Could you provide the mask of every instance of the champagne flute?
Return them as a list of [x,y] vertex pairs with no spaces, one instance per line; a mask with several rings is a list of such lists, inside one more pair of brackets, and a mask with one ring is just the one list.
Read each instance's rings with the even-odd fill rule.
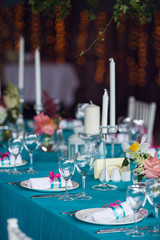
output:
[[153,230],[148,231],[148,233],[152,234],[154,236],[160,236],[160,229],[158,221],[158,216],[159,218],[158,214],[160,205],[160,182],[159,182],[155,179],[147,179],[146,184],[146,188],[147,196],[149,201],[154,207],[156,218],[156,224]]
[[33,174],[38,172],[34,170],[33,167],[33,152],[38,148],[39,144],[39,138],[37,134],[35,133],[29,133],[25,135],[24,141],[24,145],[26,149],[29,153],[30,157],[30,165],[29,169],[28,169],[24,172],[28,173]]
[[58,199],[61,200],[66,201],[70,201],[74,200],[74,199],[70,197],[68,193],[67,186],[69,180],[72,176],[74,174],[75,164],[75,159],[72,157],[64,156],[62,156],[58,158],[58,161],[59,171],[62,177],[64,178],[65,182],[65,195],[62,196]]
[[86,194],[85,190],[86,182],[86,178],[87,174],[89,174],[92,168],[94,158],[93,157],[91,153],[92,152],[86,152],[82,153],[78,153],[76,154],[76,158],[75,163],[76,161],[76,167],[78,171],[82,176],[82,186],[83,190],[81,195],[77,197],[77,199],[84,200],[88,200],[92,199],[92,197],[87,195]]
[[127,201],[131,207],[134,213],[134,226],[133,230],[127,232],[126,234],[131,236],[134,237],[141,237],[145,234],[143,232],[139,231],[137,225],[136,226],[137,218],[137,213],[143,204],[143,203],[145,199],[145,188],[144,186],[136,185],[130,185],[129,187],[128,185],[126,196]]
[[21,142],[20,138],[15,138],[13,137],[9,139],[8,143],[8,147],[9,151],[14,157],[14,168],[7,173],[15,175],[22,174],[21,172],[17,170],[16,165],[17,158],[20,153],[23,146],[22,141]]

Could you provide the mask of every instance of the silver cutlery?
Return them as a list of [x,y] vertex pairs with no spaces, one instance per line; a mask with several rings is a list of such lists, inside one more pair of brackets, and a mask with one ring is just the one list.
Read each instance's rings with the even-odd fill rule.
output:
[[[31,197],[31,199],[38,198],[50,198],[55,197],[59,197],[63,194],[45,194],[43,195],[35,195]],[[80,194],[78,193],[73,193],[68,195],[72,196],[77,196]]]
[[21,181],[16,181],[18,182],[9,182],[6,184],[15,185],[19,185]]
[[0,169],[0,172],[9,172],[11,170],[7,169]]
[[[61,212],[61,214],[70,214],[68,215],[72,216],[78,211],[80,210],[75,210],[71,211]],[[103,208],[104,208],[109,204],[107,203],[102,206],[100,207]]]
[[[101,229],[96,232],[98,234],[111,233],[122,232],[126,232],[131,230],[133,228],[129,227],[125,227],[123,228],[119,228],[105,229]],[[154,227],[152,226],[140,226],[142,227],[137,227],[141,230],[148,230]]]

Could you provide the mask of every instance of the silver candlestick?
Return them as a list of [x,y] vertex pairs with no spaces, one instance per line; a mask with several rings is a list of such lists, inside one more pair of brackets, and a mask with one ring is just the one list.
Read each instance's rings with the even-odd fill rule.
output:
[[98,185],[93,186],[92,188],[96,190],[105,191],[114,190],[118,187],[114,185],[111,185],[107,184],[106,179],[106,143],[107,137],[108,127],[101,127],[101,133],[102,131],[101,137],[102,135],[103,151],[103,168],[102,170],[104,174],[103,175],[103,183]]
[[118,127],[117,125],[113,126],[109,125],[111,126],[108,126],[108,133],[111,137],[111,157],[114,158],[114,148],[115,134],[117,133]]
[[24,125],[23,110],[24,98],[23,93],[23,89],[19,89],[19,114],[16,122],[18,130],[21,132],[24,132]]
[[39,104],[35,104],[34,107],[35,110],[37,115],[38,115],[42,112],[43,108],[42,104],[37,105]]

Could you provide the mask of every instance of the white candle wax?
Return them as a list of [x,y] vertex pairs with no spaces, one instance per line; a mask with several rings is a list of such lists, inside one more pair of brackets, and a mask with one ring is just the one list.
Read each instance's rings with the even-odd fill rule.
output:
[[102,133],[106,133],[107,131],[106,126],[107,128],[108,118],[108,103],[109,99],[107,90],[105,89],[104,88],[104,92],[102,100],[102,123],[101,121],[102,129]]
[[109,59],[110,63],[110,124],[111,126],[115,126],[115,63],[113,59],[114,58],[111,58]]
[[35,51],[35,84],[36,100],[36,104],[37,106],[41,106],[42,105],[41,100],[41,76],[40,61],[40,53],[38,47]]
[[100,128],[99,130],[100,126],[100,107],[96,105],[92,104],[88,105],[90,106],[85,107],[84,114],[84,132],[87,134],[93,135],[95,134],[99,134]]
[[20,37],[19,48],[19,68],[18,83],[18,88],[21,90],[23,90],[24,86],[24,38],[22,37]]

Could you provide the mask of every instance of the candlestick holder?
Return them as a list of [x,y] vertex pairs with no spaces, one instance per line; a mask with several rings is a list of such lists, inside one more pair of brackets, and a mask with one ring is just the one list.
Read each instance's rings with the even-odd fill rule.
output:
[[42,104],[35,104],[34,107],[35,110],[37,115],[38,115],[42,112],[43,108]]
[[108,133],[111,137],[111,157],[114,158],[114,148],[115,134],[117,133],[118,127],[117,125],[111,126],[112,125],[108,126]]
[[16,121],[17,127],[20,132],[24,132],[24,125],[23,110],[24,98],[23,93],[23,89],[19,89],[19,113],[18,117]]
[[103,146],[103,167],[102,172],[104,169],[103,183],[98,185],[93,186],[92,188],[96,190],[105,191],[114,190],[118,187],[114,185],[111,185],[107,184],[106,179],[106,143],[107,137],[108,127],[101,127],[101,133],[102,131],[101,135]]
[[94,153],[91,155],[96,155],[95,151],[94,151],[96,143],[98,143],[101,139],[101,134],[95,134],[91,135],[93,134],[88,134],[79,132],[78,134],[79,138],[85,141],[86,142],[87,150],[88,150]]

